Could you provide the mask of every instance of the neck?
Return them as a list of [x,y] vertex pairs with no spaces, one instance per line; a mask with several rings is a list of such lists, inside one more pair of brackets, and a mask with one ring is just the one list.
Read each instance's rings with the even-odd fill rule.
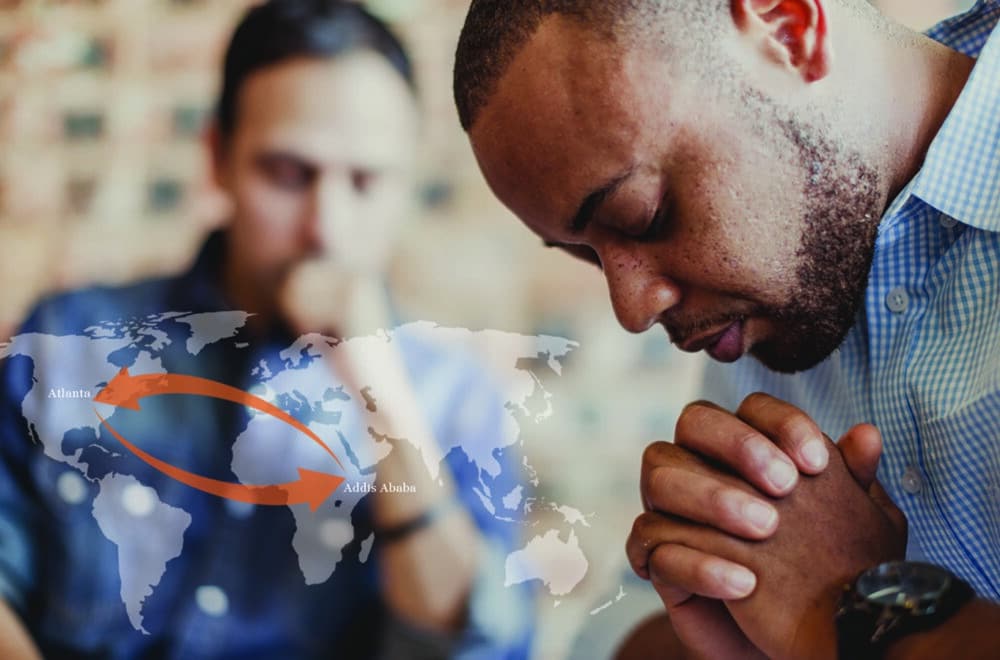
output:
[[890,131],[890,141],[899,157],[892,181],[895,195],[916,175],[923,163],[930,145],[954,106],[970,75],[975,61],[969,57],[924,38],[928,42],[922,46],[922,58],[914,57],[908,60],[904,52],[898,60],[898,73],[895,78],[902,94],[905,86],[911,89],[909,102],[901,103],[899,113],[903,115],[903,120],[886,129]]
[[231,251],[225,259],[222,275],[222,286],[225,297],[233,308],[254,314],[246,323],[252,332],[261,332],[270,326],[277,315],[276,296],[267,283],[262,283],[255,273],[247,271]]
[[891,203],[922,166],[929,147],[962,92],[976,60],[948,48],[922,35],[896,25],[886,24],[865,32],[866,47],[850,49],[845,58],[850,60],[842,70],[867,72],[852,76],[853,98],[864,97],[857,90],[870,90],[867,105],[859,108],[854,118],[862,128],[859,137],[872,159],[886,175],[887,204]]

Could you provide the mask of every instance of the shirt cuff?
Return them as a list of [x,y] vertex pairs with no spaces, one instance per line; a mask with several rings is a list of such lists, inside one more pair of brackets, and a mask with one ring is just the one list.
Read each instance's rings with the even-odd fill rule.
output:
[[482,550],[468,605],[466,627],[456,635],[447,635],[431,632],[411,625],[390,614],[383,634],[378,658],[384,659],[405,657],[414,660],[436,660],[442,658],[453,658],[459,660],[495,660],[499,658],[522,658],[528,656],[533,622],[533,603],[531,590],[522,585],[505,586],[505,566],[507,550],[498,540],[486,539],[481,542]]

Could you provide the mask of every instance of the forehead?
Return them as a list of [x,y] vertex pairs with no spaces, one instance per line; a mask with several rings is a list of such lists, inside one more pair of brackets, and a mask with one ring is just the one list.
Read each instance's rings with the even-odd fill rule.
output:
[[567,220],[592,188],[653,157],[656,136],[662,137],[677,104],[667,96],[669,67],[664,57],[656,57],[650,46],[637,44],[626,47],[567,20],[557,16],[547,19],[509,67],[469,134],[481,169],[497,196],[536,232],[558,219]]
[[237,111],[236,140],[266,148],[287,149],[321,160],[336,155],[343,158],[392,159],[401,152],[416,133],[417,113],[412,95],[402,78],[383,58],[373,53],[360,52],[332,59],[300,58],[284,61],[251,74],[245,81],[240,91]]

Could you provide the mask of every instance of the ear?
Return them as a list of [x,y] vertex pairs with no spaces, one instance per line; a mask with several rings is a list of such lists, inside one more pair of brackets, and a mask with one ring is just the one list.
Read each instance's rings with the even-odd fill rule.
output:
[[829,41],[823,4],[826,0],[731,0],[731,10],[736,26],[742,34],[758,40],[763,51],[773,60],[790,71],[796,72],[805,82],[815,82],[827,76],[832,60],[832,49]]
[[210,159],[210,169],[213,180],[216,186],[222,189],[227,189],[228,179],[227,170],[228,144],[217,122],[213,120],[207,124],[202,134],[202,140]]

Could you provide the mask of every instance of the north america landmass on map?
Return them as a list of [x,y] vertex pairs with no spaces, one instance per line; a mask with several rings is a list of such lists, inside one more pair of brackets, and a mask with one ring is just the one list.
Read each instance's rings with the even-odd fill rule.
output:
[[[332,388],[324,357],[335,351],[350,351],[361,363],[399,340],[429,342],[443,349],[489,356],[491,365],[502,372],[505,415],[493,442],[455,440],[453,446],[418,444],[425,465],[433,477],[447,452],[458,447],[483,476],[474,489],[480,504],[493,518],[522,526],[526,514],[543,506],[563,515],[565,527],[532,532],[523,547],[506,556],[504,586],[538,579],[557,598],[571,593],[587,573],[588,564],[573,528],[588,525],[585,515],[567,504],[544,502],[526,495],[526,486],[538,487],[538,476],[524,456],[516,464],[528,481],[498,493],[490,485],[504,470],[496,455],[519,444],[523,421],[541,422],[553,415],[551,396],[543,387],[541,369],[561,376],[563,359],[579,345],[567,339],[551,336],[529,336],[490,330],[474,331],[420,322],[336,342],[319,335],[304,335],[279,352],[279,359],[253,365],[251,393],[287,411],[320,437],[335,439],[331,445],[341,458],[348,487],[337,492],[337,512],[329,501],[314,511],[307,503],[288,506],[297,524],[292,543],[306,585],[328,581],[341,559],[340,550],[356,539],[350,514],[374,484],[378,464],[392,448],[379,440],[379,428],[365,428],[364,402],[381,390],[378,373],[369,375],[356,392],[345,386]],[[228,342],[233,350],[253,350],[237,336],[251,315],[241,312],[190,313],[173,312],[141,318],[103,322],[74,335],[20,334],[0,346],[0,359],[24,356],[33,361],[33,385],[20,405],[28,433],[37,440],[41,453],[79,473],[55,486],[86,505],[83,480],[96,484],[96,494],[88,504],[102,534],[118,548],[121,596],[132,627],[143,633],[143,602],[155,591],[171,560],[184,553],[184,535],[193,521],[190,512],[164,502],[160,493],[134,475],[115,470],[94,470],[95,459],[123,449],[99,444],[100,417],[110,418],[116,409],[92,398],[125,367],[133,374],[164,374],[164,358],[180,356],[194,366],[206,347]],[[295,478],[295,469],[329,460],[318,445],[302,441],[295,430],[268,415],[251,411],[247,426],[227,441],[232,445],[232,471],[243,484],[285,483]],[[480,415],[472,401],[458,415]],[[367,557],[373,538],[362,539],[363,557]],[[428,399],[424,406],[447,405]]]

